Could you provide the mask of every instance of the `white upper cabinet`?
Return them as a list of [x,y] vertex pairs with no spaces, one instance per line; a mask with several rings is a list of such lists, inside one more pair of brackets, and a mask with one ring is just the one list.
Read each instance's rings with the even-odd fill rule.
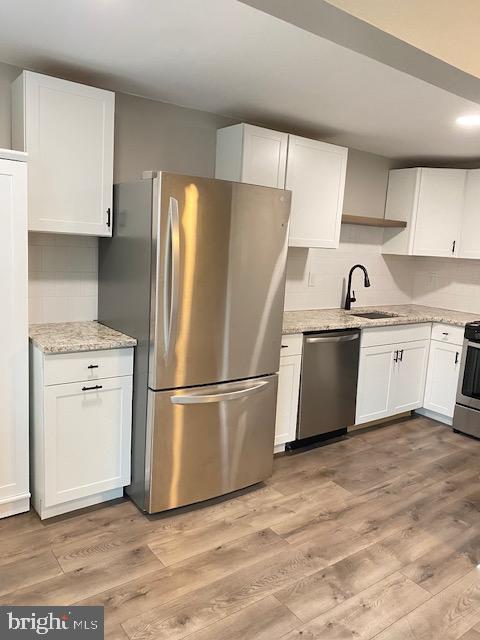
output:
[[307,139],[246,124],[239,124],[217,131],[216,176],[218,178],[292,190],[292,203],[289,238],[289,246],[333,248],[338,248],[343,202],[348,149],[314,140]]
[[480,236],[480,170],[469,170],[467,174],[465,189],[465,194],[461,237],[459,251],[459,256],[463,258],[480,258],[480,244],[478,240]]
[[437,169],[421,169],[421,175],[413,247],[413,255],[440,256],[450,257],[457,254],[463,205],[466,171],[461,170]]
[[292,200],[289,239],[289,246],[335,248],[339,247],[339,240],[344,193],[348,149],[319,141],[306,139],[290,135],[289,140],[285,188],[292,190]]
[[459,253],[465,186],[467,171],[459,169],[416,168],[390,171],[385,216],[386,218],[407,221],[407,227],[400,231],[396,229],[387,229],[384,233],[383,253],[426,256],[457,257]]
[[284,189],[288,140],[288,134],[278,132],[247,124],[240,124],[218,130],[217,137],[216,178]]
[[29,229],[35,231],[103,236],[111,236],[112,228],[113,147],[114,133],[114,94],[108,91],[35,73],[24,71],[13,84],[12,117],[13,147],[29,153],[28,195],[29,199]]

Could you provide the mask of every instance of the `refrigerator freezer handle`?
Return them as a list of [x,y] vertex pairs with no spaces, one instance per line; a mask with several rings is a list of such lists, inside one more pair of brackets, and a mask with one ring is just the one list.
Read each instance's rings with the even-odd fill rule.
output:
[[166,239],[165,262],[165,274],[170,280],[170,287],[164,287],[164,337],[165,359],[168,360],[170,353],[171,346],[177,333],[177,325],[178,315],[180,278],[180,232],[178,202],[175,198],[170,197],[168,215],[168,221],[169,227]]
[[266,381],[261,381],[249,388],[236,391],[208,395],[200,394],[181,395],[173,396],[170,399],[172,404],[179,404],[183,405],[188,404],[197,404],[214,403],[238,399],[248,396],[259,391],[264,387],[270,383]]

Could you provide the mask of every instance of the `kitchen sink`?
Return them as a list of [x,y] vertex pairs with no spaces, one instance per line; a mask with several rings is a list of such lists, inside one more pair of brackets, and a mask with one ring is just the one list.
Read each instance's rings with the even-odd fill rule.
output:
[[366,312],[350,313],[350,315],[363,318],[372,319],[379,319],[392,317],[400,317],[399,314],[386,312],[378,312],[375,311],[371,312]]

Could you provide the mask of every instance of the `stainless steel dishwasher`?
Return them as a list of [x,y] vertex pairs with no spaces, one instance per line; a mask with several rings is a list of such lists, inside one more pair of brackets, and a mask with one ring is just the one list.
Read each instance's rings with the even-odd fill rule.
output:
[[299,417],[297,429],[297,441],[320,436],[345,432],[347,427],[355,423],[356,399],[359,357],[360,330],[343,330],[304,335],[300,394]]

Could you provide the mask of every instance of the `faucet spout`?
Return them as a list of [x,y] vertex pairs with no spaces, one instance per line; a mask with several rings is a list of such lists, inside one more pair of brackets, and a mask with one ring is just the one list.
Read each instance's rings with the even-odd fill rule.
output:
[[358,268],[362,270],[364,274],[364,287],[370,287],[371,285],[367,270],[363,265],[359,264],[355,264],[350,270],[348,278],[348,285],[344,308],[350,311],[352,302],[356,302],[355,293],[351,290],[352,282],[352,276],[354,271]]

